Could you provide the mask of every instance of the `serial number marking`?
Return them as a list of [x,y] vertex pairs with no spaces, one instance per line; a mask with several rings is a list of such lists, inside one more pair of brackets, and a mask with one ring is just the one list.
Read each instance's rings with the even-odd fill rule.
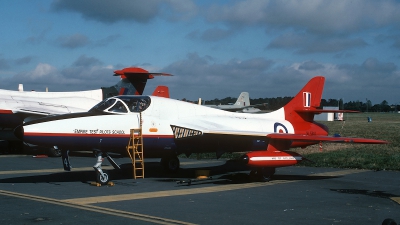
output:
[[309,135],[316,135],[318,134],[314,131],[307,131],[306,134]]

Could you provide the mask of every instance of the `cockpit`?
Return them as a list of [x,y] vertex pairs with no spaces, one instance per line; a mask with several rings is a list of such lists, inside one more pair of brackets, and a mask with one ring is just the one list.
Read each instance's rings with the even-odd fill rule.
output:
[[149,107],[151,101],[150,97],[146,96],[116,96],[104,100],[96,105],[91,109],[88,111],[91,112],[101,111],[104,112],[120,114],[127,113],[137,113],[141,112],[145,110]]

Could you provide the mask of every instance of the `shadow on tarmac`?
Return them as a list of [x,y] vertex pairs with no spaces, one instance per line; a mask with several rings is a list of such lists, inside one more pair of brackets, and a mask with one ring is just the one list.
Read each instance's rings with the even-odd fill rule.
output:
[[[222,185],[254,182],[249,177],[250,168],[235,161],[231,160],[222,165],[191,168],[180,168],[178,172],[174,173],[168,173],[161,167],[159,162],[145,162],[145,178],[152,178],[159,182],[172,182],[192,180],[196,180],[195,178],[196,170],[209,170],[210,172],[209,178],[195,184],[212,183]],[[51,183],[74,182],[78,182],[87,183],[95,181],[95,171],[73,171],[74,170],[56,173],[42,175],[22,176],[10,178],[0,179],[0,183]],[[120,165],[121,170],[112,169],[107,171],[112,181],[115,181],[127,179],[132,179],[133,175],[132,164],[129,163]],[[317,176],[295,175],[280,175],[273,175],[273,180],[312,180],[331,179],[336,177],[334,176]]]
[[382,198],[389,199],[393,197],[399,197],[399,196],[389,193],[387,193],[383,191],[379,191],[375,190],[373,191],[357,189],[329,189],[332,191],[340,193],[351,194],[359,194],[373,197],[377,197]]

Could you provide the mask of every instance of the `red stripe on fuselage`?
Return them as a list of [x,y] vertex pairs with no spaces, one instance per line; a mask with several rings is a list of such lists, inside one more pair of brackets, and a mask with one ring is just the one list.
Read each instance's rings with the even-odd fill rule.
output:
[[0,114],[13,114],[13,111],[11,110],[4,110],[0,109]]

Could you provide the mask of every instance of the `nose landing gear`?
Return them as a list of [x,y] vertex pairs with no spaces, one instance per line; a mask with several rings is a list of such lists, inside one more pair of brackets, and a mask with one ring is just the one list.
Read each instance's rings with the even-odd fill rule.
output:
[[97,160],[97,162],[93,167],[96,172],[96,182],[102,185],[107,184],[109,181],[109,176],[107,172],[102,170],[101,168],[102,160],[103,162],[102,152],[98,151],[96,152],[95,152]]
[[102,170],[101,166],[104,158],[103,157],[104,154],[107,159],[108,159],[112,166],[116,169],[120,169],[120,166],[105,152],[97,151],[93,152],[95,153],[97,160],[96,164],[93,167],[96,173],[96,182],[102,185],[109,184],[110,182],[110,177],[108,173],[104,170]]
[[108,184],[109,182],[109,176],[107,172],[102,170],[102,169],[98,167],[94,167],[94,168],[96,172],[96,182],[102,185]]

